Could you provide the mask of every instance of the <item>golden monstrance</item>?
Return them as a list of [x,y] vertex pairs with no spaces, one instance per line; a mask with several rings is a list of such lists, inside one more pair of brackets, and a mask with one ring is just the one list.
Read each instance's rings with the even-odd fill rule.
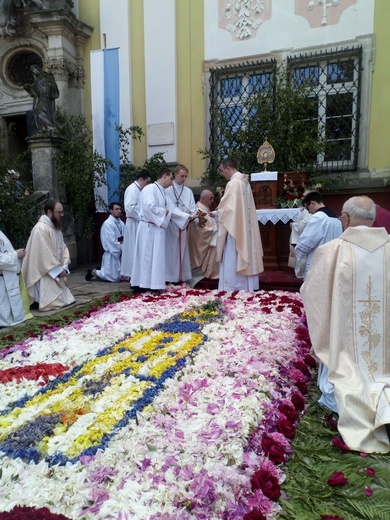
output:
[[259,164],[264,164],[264,171],[267,171],[267,164],[273,163],[275,159],[275,153],[274,149],[268,141],[268,138],[266,137],[264,142],[260,147],[257,153],[257,160]]

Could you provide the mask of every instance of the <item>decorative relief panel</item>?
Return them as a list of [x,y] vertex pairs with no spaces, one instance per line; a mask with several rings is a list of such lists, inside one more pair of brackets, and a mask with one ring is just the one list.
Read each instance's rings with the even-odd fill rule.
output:
[[303,17],[307,19],[311,28],[317,28],[323,26],[338,24],[341,16],[346,9],[356,4],[358,0],[295,0],[295,14]]
[[250,39],[256,36],[257,30],[261,24],[271,18],[271,10],[272,0],[237,0],[233,1],[219,0],[219,28],[229,31],[234,39],[239,41],[242,40]]

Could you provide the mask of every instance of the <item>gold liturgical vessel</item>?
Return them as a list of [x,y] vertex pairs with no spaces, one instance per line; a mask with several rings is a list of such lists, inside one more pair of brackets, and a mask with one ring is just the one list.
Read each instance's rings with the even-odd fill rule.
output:
[[264,142],[260,147],[257,153],[257,160],[259,164],[264,164],[264,171],[267,171],[267,164],[273,163],[275,159],[275,153],[274,149],[270,143],[268,142],[268,138],[266,137]]

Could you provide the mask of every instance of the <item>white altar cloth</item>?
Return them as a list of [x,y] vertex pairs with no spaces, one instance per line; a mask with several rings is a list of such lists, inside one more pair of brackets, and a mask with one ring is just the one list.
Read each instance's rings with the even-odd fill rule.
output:
[[274,224],[280,221],[286,224],[291,220],[296,221],[300,213],[300,208],[285,208],[277,209],[272,208],[268,209],[256,209],[257,219],[261,224],[265,224],[270,221]]

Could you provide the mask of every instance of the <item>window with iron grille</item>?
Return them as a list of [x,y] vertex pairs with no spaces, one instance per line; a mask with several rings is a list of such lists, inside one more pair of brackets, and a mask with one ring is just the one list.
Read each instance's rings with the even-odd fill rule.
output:
[[288,60],[290,74],[295,85],[310,85],[312,102],[310,106],[311,113],[308,117],[312,120],[317,119],[319,133],[325,141],[325,151],[317,157],[317,169],[325,171],[355,171],[358,165],[361,75],[361,48],[331,52],[309,57],[299,56]]
[[[247,117],[245,102],[255,93],[261,91],[272,94],[276,69],[276,61],[272,61],[246,63],[241,65],[230,65],[210,70],[210,149],[212,154],[216,155],[221,144],[228,149],[234,147],[231,136],[242,127]],[[225,136],[225,126],[229,126],[230,139]],[[224,123],[221,125],[221,118]]]
[[[309,93],[307,105],[307,124],[316,130],[325,143],[324,152],[317,155],[316,171],[355,171],[358,165],[361,71],[361,47],[348,50],[295,56],[287,59],[287,69],[293,86],[305,86]],[[261,91],[264,95],[273,96],[277,64],[275,60],[220,67],[210,70],[210,154],[216,154],[221,143],[227,147],[234,147],[230,137],[230,143],[224,136],[224,129],[220,127],[218,114],[223,116],[224,123],[230,126],[230,136],[241,127],[246,119],[246,100],[255,93]]]

